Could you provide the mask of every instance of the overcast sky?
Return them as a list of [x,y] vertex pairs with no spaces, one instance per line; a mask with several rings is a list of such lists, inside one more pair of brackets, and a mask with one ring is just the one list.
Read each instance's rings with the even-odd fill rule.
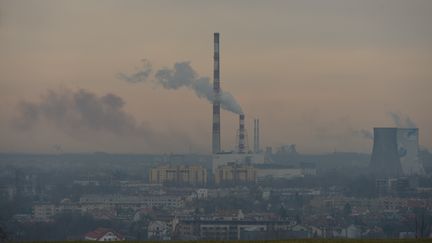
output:
[[[210,152],[211,143],[211,104],[198,96],[189,88],[167,89],[153,80],[133,83],[119,78],[119,74],[131,75],[144,69],[146,63],[152,66],[153,73],[165,68],[172,68],[175,63],[187,61],[196,73],[196,77],[212,77],[213,32],[221,32],[221,87],[232,94],[245,112],[248,124],[249,145],[252,145],[252,117],[260,117],[262,146],[278,146],[282,144],[296,144],[299,152],[314,153],[341,151],[371,152],[372,141],[367,135],[375,126],[395,126],[390,112],[397,114],[404,120],[411,119],[420,128],[420,144],[432,149],[432,14],[432,1],[363,0],[359,1],[250,1],[107,1],[27,1],[1,0],[0,8],[0,152],[91,152],[95,151],[144,153],[151,152]],[[234,147],[238,116],[228,111],[222,111],[222,146],[225,151]]]

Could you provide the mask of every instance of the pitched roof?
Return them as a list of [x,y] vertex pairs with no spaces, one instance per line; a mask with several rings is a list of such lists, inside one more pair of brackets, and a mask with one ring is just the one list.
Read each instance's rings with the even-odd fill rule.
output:
[[85,234],[85,238],[90,238],[98,240],[99,239],[106,235],[106,234],[110,232],[114,234],[119,239],[123,239],[123,236],[117,232],[113,230],[105,228],[97,228],[96,230],[92,231],[89,232]]

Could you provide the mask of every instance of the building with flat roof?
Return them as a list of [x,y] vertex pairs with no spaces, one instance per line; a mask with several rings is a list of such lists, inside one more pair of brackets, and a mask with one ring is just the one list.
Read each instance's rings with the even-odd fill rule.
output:
[[227,165],[223,165],[216,168],[214,175],[215,184],[231,184],[254,183],[256,182],[257,172],[253,166],[249,165],[240,164],[232,163],[228,163]]
[[164,165],[155,168],[151,168],[149,177],[150,183],[163,184],[188,185],[197,186],[203,186],[207,184],[207,170],[199,165]]

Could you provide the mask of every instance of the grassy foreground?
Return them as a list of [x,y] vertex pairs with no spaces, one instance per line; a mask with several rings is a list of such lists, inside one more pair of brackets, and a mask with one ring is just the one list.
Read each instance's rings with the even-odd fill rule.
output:
[[[264,240],[250,241],[245,240],[239,241],[218,241],[216,240],[212,241],[208,240],[188,241],[166,241],[164,242],[175,243],[231,243],[235,242],[244,243],[250,243],[248,242],[255,243],[382,243],[380,242],[389,243],[395,242],[398,243],[432,243],[432,239],[395,239],[377,240],[363,239],[365,240],[357,239],[292,239],[290,240],[274,240],[262,241]],[[90,242],[92,241],[34,241],[31,243],[75,243]],[[131,243],[160,243],[164,241],[125,241]],[[120,242],[126,242],[124,241],[117,241]]]

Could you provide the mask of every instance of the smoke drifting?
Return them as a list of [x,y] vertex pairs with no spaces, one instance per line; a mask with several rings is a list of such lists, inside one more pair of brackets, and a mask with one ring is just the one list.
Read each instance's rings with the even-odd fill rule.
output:
[[417,126],[413,120],[407,115],[402,114],[398,112],[399,113],[393,112],[389,112],[388,115],[392,120],[394,124],[398,127],[403,128],[417,128]]
[[373,135],[371,131],[364,129],[360,129],[362,130],[358,130],[354,132],[354,134],[360,136],[360,137],[372,140],[374,139]]
[[121,73],[120,72],[117,76],[118,78],[126,81],[132,83],[137,83],[142,82],[148,79],[152,72],[152,67],[151,63],[147,60],[145,59],[143,59],[141,60],[142,64],[142,68],[133,74],[132,75],[128,75]]
[[[152,82],[156,83],[166,89],[172,90],[176,90],[184,87],[193,90],[198,97],[207,99],[212,104],[215,97],[214,98],[213,90],[213,86],[208,77],[200,77],[191,66],[189,62],[178,62],[174,64],[173,68],[162,68],[158,70],[152,76],[152,65],[147,60],[143,60],[143,67],[134,73],[129,74],[119,73],[116,77],[129,83]],[[241,107],[237,102],[231,93],[221,90],[220,98],[221,106],[223,109],[239,114],[243,113]]]
[[41,96],[40,102],[32,102],[24,101],[19,104],[19,113],[14,122],[15,126],[20,129],[27,130],[32,128],[40,122],[47,122],[52,123],[68,133],[91,132],[97,131],[110,133],[121,136],[152,136],[152,132],[142,124],[137,124],[133,116],[127,113],[123,110],[125,103],[121,97],[111,93],[101,96],[95,94],[83,89],[75,91],[64,89],[58,91],[50,90],[45,94]]
[[[17,114],[11,121],[12,128],[24,135],[32,136],[45,131],[47,136],[40,137],[40,144],[48,143],[50,150],[54,149],[57,152],[62,152],[64,147],[71,146],[79,151],[89,149],[107,150],[121,152],[139,151],[163,152],[169,151],[182,152],[186,149],[185,144],[199,150],[206,149],[202,144],[194,142],[188,134],[171,127],[155,128],[151,127],[149,123],[137,121],[134,116],[125,110],[126,104],[122,97],[111,93],[99,95],[85,89],[74,90],[64,88],[60,89],[49,90],[41,95],[39,100],[31,101],[21,101],[17,106]],[[60,139],[71,138],[66,144],[57,145]]]
[[[395,126],[399,128],[417,128],[417,127],[414,121],[407,115],[405,115],[399,112],[388,112],[387,114],[391,119]],[[373,140],[373,134],[370,130],[360,129],[362,130],[358,130],[354,131],[354,135],[355,135],[368,139]]]

